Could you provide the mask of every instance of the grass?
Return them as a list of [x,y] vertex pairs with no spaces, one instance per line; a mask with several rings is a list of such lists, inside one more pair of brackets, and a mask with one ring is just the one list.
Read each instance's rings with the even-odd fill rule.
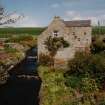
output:
[[92,35],[105,35],[105,26],[99,26],[101,27],[96,26],[92,28]]
[[40,105],[60,105],[65,102],[62,101],[68,100],[72,95],[72,94],[65,85],[65,78],[64,78],[62,70],[56,70],[56,72],[52,70],[48,67],[42,66],[40,66],[38,70],[39,74],[42,79],[42,85],[40,93],[41,98],[42,96],[41,100]]
[[[105,101],[105,92],[101,92],[98,90],[96,90],[97,88],[94,80],[89,77],[79,78],[81,77],[74,76],[72,75],[68,77],[70,78],[64,77],[64,71],[60,69],[51,70],[48,66],[39,66],[38,71],[40,78],[41,76],[42,82],[40,93],[40,105],[96,105],[96,102],[98,102],[98,104],[97,105],[104,105]],[[82,91],[79,91],[80,87],[82,87]],[[98,101],[96,101],[95,97],[93,96],[96,96]],[[67,82],[69,83],[67,86]],[[81,80],[82,78],[82,82]]]
[[6,35],[17,34],[15,35],[19,34],[18,35],[24,34],[37,35],[41,34],[45,29],[46,28],[30,28],[26,27],[28,28],[0,28],[0,36],[2,35]]
[[[36,28],[29,27],[25,28],[19,27],[21,28],[0,28],[0,37],[9,37],[7,36],[12,34],[13,36],[13,34],[16,35],[14,34],[19,35],[23,34],[34,35],[39,35],[47,28],[45,27],[41,28],[43,27],[34,27]],[[105,33],[105,26],[99,26],[101,27],[95,26],[93,27],[92,28],[92,35],[104,35]]]

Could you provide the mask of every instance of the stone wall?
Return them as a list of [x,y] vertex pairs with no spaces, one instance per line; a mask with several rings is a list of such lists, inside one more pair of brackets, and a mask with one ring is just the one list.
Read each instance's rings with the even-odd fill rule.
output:
[[45,41],[47,37],[52,36],[53,36],[53,32],[54,30],[58,30],[59,32],[59,36],[57,37],[64,37],[64,39],[71,45],[67,48],[63,48],[58,51],[55,57],[56,61],[55,62],[59,64],[60,61],[66,61],[74,57],[76,51],[85,51],[87,49],[89,50],[91,42],[91,27],[66,27],[65,25],[59,17],[56,17],[48,27],[38,38],[38,55],[40,55],[40,53],[48,54],[47,48],[46,50],[45,48],[44,41]]

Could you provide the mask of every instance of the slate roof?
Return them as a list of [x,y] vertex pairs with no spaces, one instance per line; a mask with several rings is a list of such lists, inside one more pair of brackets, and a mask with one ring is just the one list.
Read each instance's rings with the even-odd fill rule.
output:
[[69,27],[90,27],[91,25],[91,20],[75,20],[73,21],[63,21],[66,26]]

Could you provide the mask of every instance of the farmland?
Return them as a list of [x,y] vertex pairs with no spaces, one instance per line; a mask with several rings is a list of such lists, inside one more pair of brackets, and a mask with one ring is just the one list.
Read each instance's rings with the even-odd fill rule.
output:
[[19,35],[23,34],[34,35],[38,35],[46,29],[44,28],[30,28],[26,27],[28,28],[0,28],[0,35],[5,35],[3,36],[14,34],[18,34]]
[[[29,27],[25,28],[0,28],[0,38],[1,36],[4,37],[8,37],[8,35],[14,35],[12,34],[19,35],[23,34],[34,35],[39,35],[47,28],[45,27],[41,28],[43,27],[28,28]],[[105,33],[105,26],[99,26],[101,27],[96,26],[94,27],[92,27],[92,35],[104,35]]]
[[105,35],[105,26],[99,26],[101,27],[96,26],[92,28],[92,35]]

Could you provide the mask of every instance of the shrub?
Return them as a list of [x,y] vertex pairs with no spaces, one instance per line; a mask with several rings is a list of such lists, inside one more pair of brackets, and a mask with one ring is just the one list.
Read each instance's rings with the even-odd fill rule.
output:
[[66,80],[66,84],[71,87],[74,88],[78,88],[82,89],[82,91],[86,92],[95,90],[95,92],[98,88],[102,88],[102,84],[104,84],[105,80],[105,56],[102,52],[102,54],[88,55],[87,55],[83,53],[76,53],[75,58],[73,58],[73,59],[69,61],[68,66],[69,70],[65,73]]
[[104,73],[105,75],[105,57],[104,53],[102,54],[88,55],[81,53],[77,53],[74,59],[70,60],[68,63],[69,70],[68,70],[66,74],[69,75],[74,74],[78,76],[80,76],[84,75],[88,73],[90,76],[95,78],[101,76],[99,77],[105,76]]
[[80,79],[76,76],[70,76],[66,77],[66,83],[65,81],[66,86],[68,86],[75,89],[80,87]]
[[82,92],[87,93],[94,92],[98,91],[98,87],[96,82],[95,79],[90,78],[88,77],[84,77],[86,78],[82,78],[80,88]]
[[60,48],[65,48],[69,46],[69,43],[62,37],[54,37],[51,36],[47,37],[47,38],[44,43],[45,47],[48,51],[49,52],[49,56],[50,56],[52,60],[51,65],[53,68],[54,70],[54,66],[55,56]]
[[69,69],[66,74],[68,75],[75,74],[78,76],[78,75],[86,73],[86,70],[87,72],[89,68],[87,67],[89,67],[88,64],[90,61],[91,55],[88,55],[84,53],[78,52],[77,52],[75,56],[75,58],[73,58],[73,59],[68,61],[68,69]]
[[105,105],[105,100],[101,100],[103,101],[98,105]]
[[91,48],[91,52],[94,54],[99,53],[105,51],[105,41],[104,43],[102,39],[99,38],[101,37],[93,37],[95,38],[92,38],[96,40],[92,43]]

